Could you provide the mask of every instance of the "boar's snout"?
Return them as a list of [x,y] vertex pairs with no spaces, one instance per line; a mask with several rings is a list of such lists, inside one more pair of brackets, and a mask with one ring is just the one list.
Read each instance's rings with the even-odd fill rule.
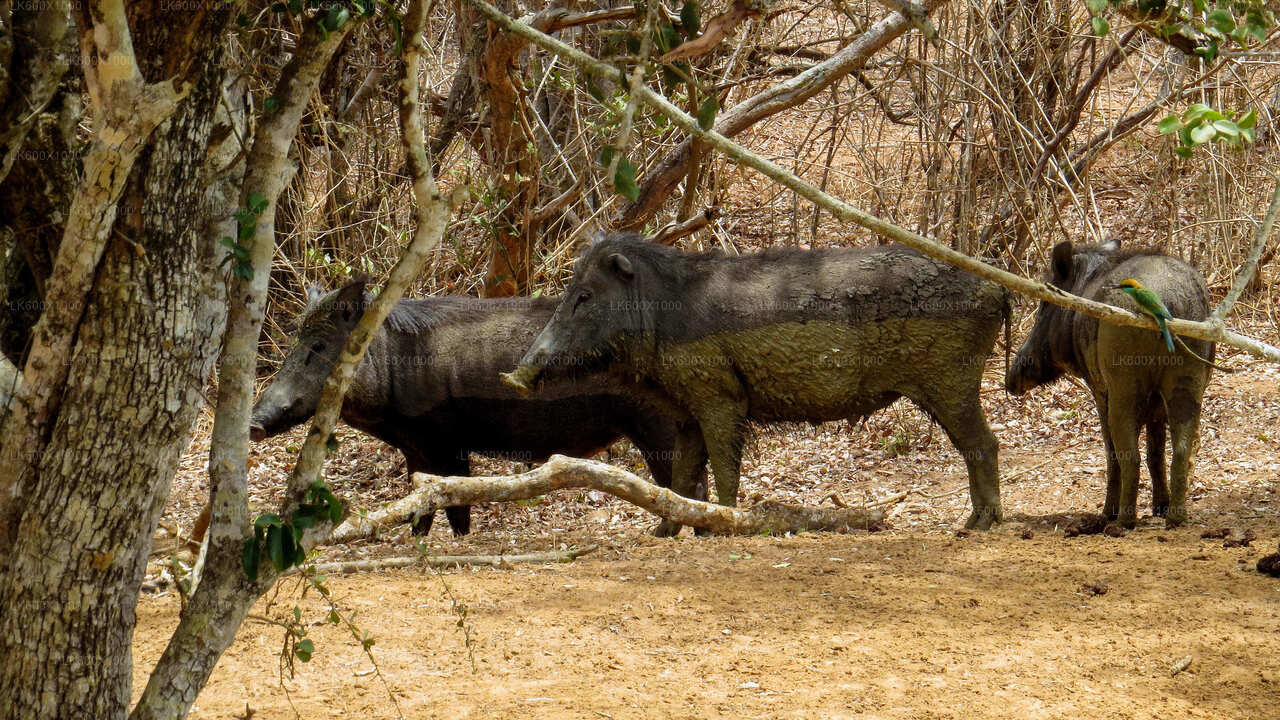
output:
[[253,441],[258,442],[266,439],[266,430],[260,423],[252,422],[249,427],[250,435],[250,439]]

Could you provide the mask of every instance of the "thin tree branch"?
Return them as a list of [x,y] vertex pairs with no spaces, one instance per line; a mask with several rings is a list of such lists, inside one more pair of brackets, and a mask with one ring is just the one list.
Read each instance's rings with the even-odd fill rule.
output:
[[1276,174],[1276,187],[1268,210],[1261,225],[1256,229],[1254,241],[1244,265],[1228,293],[1216,309],[1211,313],[1210,318],[1219,322],[1223,320],[1241,296],[1253,278],[1258,269],[1260,260],[1280,210],[1280,174]]

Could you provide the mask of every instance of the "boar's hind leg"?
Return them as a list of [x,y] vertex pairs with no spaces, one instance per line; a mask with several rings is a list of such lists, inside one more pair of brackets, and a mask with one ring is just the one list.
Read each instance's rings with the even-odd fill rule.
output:
[[972,512],[965,524],[966,529],[987,530],[994,523],[1003,519],[1000,500],[998,468],[998,442],[990,430],[978,399],[976,388],[961,399],[933,400],[918,402],[942,427],[957,450],[965,460],[969,479]]
[[1133,388],[1114,388],[1108,393],[1107,426],[1119,472],[1118,505],[1116,509],[1115,520],[1124,527],[1133,527],[1136,522],[1137,483],[1139,470],[1138,441],[1139,424],[1137,418],[1138,398]]
[[1169,477],[1169,489],[1168,508],[1165,516],[1167,527],[1177,527],[1187,520],[1186,493],[1193,458],[1197,447],[1203,385],[1193,389],[1185,387],[1190,382],[1182,379],[1183,386],[1176,386],[1165,395],[1171,399],[1167,402],[1167,414],[1172,447]]
[[1165,463],[1166,425],[1163,419],[1157,419],[1148,423],[1146,427],[1147,434],[1146,443],[1146,461],[1151,478],[1152,496],[1152,515],[1162,517],[1166,515],[1169,503],[1169,491],[1166,479]]

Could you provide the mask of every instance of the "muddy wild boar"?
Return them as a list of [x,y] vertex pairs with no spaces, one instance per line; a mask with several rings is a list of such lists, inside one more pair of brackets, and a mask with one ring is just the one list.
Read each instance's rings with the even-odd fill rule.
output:
[[577,263],[574,276],[552,319],[506,381],[519,387],[551,368],[574,368],[585,362],[610,363],[660,386],[700,424],[721,504],[736,505],[743,439],[747,421],[855,421],[906,396],[942,426],[967,463],[972,510],[965,527],[985,529],[1001,518],[996,446],[978,398],[983,367],[1010,306],[1004,289],[899,245],[860,249],[780,250],[739,257],[684,253],[623,232],[589,246]]
[[[1159,331],[1107,323],[1056,305],[1041,302],[1032,329],[1007,373],[1006,388],[1018,395],[1068,374],[1081,378],[1092,392],[1100,421],[1107,460],[1107,491],[1102,513],[1109,519],[1130,527],[1135,524],[1139,466],[1138,436],[1141,427],[1147,428],[1146,458],[1152,481],[1153,515],[1164,516],[1169,527],[1180,525],[1187,519],[1186,488],[1198,437],[1202,398],[1212,369],[1179,347],[1170,353]],[[1121,249],[1118,240],[1101,245],[1075,245],[1066,241],[1054,246],[1048,282],[1074,295],[1142,312],[1135,301],[1115,286],[1132,277],[1159,295],[1175,318],[1202,320],[1210,313],[1208,293],[1201,273],[1183,261],[1146,248]],[[1215,344],[1191,338],[1180,338],[1191,351],[1212,362]],[[1166,427],[1173,446],[1167,484],[1164,462]]]
[[[499,382],[498,371],[513,366],[555,310],[555,299],[440,297],[399,301],[373,339],[342,406],[341,417],[348,424],[401,450],[409,471],[451,476],[468,476],[470,453],[536,463],[555,453],[588,457],[625,435],[641,451],[656,483],[670,488],[679,413],[663,406],[663,396],[604,375],[587,375],[565,383],[550,384],[526,398]],[[299,318],[296,342],[252,411],[251,435],[256,441],[280,433],[309,419],[316,409],[322,388],[348,335],[371,299],[361,280],[324,295],[310,290],[307,306]],[[445,508],[455,535],[469,532],[469,506]],[[428,515],[415,522],[415,533],[429,532],[432,518]],[[700,484],[696,477],[682,484]]]

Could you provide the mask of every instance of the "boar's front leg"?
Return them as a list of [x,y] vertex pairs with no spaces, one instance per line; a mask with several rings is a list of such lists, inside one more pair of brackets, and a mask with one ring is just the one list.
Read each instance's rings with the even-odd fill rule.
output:
[[[469,456],[465,451],[459,450],[448,457],[437,458],[433,460],[411,459],[406,456],[409,474],[420,472],[443,476],[469,476],[470,472]],[[470,506],[445,507],[446,516],[455,537],[468,534],[470,529]],[[413,535],[428,535],[433,525],[434,511],[411,519]]]
[[717,491],[717,503],[729,507],[736,507],[740,477],[742,448],[746,418],[746,403],[723,399],[698,409],[695,413],[703,436]]
[[1136,523],[1136,506],[1139,465],[1138,437],[1139,425],[1136,415],[1139,400],[1133,388],[1120,387],[1111,389],[1108,394],[1107,417],[1106,425],[1108,429],[1119,472],[1118,504],[1114,518],[1117,523],[1125,527],[1133,527]]

